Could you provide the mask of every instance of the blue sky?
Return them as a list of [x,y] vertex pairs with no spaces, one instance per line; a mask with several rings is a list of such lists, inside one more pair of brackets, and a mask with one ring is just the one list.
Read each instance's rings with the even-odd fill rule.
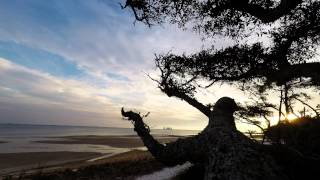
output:
[[[202,129],[207,123],[207,119],[196,110],[180,100],[167,97],[158,90],[155,83],[146,77],[145,73],[156,74],[154,67],[154,53],[165,53],[169,51],[179,54],[186,52],[191,53],[198,51],[212,44],[217,48],[224,47],[231,43],[225,39],[209,39],[202,41],[200,35],[190,31],[182,31],[174,25],[166,24],[149,28],[143,24],[134,22],[134,18],[129,10],[122,10],[119,4],[120,0],[54,0],[50,1],[38,0],[0,0],[0,123],[25,123],[81,125],[124,127],[131,127],[131,123],[121,120],[120,108],[124,106],[142,112],[151,112],[147,122],[152,128],[172,127],[182,129]],[[219,98],[227,94],[238,101],[245,101],[244,94],[231,87],[223,86],[218,86],[208,90],[200,90],[197,96],[203,103],[213,103]]]
[[[201,49],[204,43],[197,34],[191,32],[183,31],[172,25],[157,26],[150,28],[140,23],[134,24],[134,19],[130,11],[121,9],[118,0],[71,0],[67,1],[61,0],[45,1],[41,0],[9,1],[1,0],[0,5],[0,76],[0,123],[24,123],[86,125],[103,126],[130,127],[129,123],[122,120],[119,109],[123,106],[145,112],[151,111],[149,123],[153,128],[161,128],[167,126],[183,129],[201,129],[206,123],[205,118],[195,110],[179,100],[166,97],[156,88],[156,84],[147,78],[145,73],[155,73],[153,58],[155,53],[161,53],[172,51],[177,53],[194,52]],[[174,108],[167,109],[168,105],[174,105]]]
[[79,76],[83,75],[83,71],[79,69],[75,63],[67,60],[61,56],[44,50],[30,47],[10,41],[0,41],[0,56],[3,58],[8,59],[17,64],[22,65],[31,69],[36,69],[40,71],[47,72],[53,75],[57,76],[61,76],[70,77]]

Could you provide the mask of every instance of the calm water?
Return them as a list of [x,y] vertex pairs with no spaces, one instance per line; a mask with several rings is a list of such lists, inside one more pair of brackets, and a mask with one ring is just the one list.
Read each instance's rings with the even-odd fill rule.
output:
[[[64,126],[40,125],[28,125],[6,124],[0,124],[0,141],[5,141],[9,143],[0,144],[0,153],[6,153],[29,152],[41,152],[64,151],[87,152],[93,152],[110,153],[122,151],[126,151],[129,149],[119,148],[114,148],[109,146],[103,145],[91,145],[81,144],[83,145],[75,144],[49,144],[37,143],[33,141],[46,140],[54,140],[54,137],[77,135],[136,135],[132,128],[119,128],[97,127]],[[199,131],[183,130],[158,130],[156,129],[151,131],[153,134],[162,135],[181,135],[181,136],[197,134]]]

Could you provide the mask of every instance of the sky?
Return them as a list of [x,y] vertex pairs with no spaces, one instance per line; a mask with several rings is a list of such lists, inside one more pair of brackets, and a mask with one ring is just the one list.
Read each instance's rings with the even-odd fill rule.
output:
[[130,11],[121,9],[118,0],[72,0],[68,1],[60,0],[49,1],[37,0],[20,1],[16,0],[9,1],[1,0],[0,17],[0,123],[22,123],[95,126],[132,127],[129,122],[122,120],[120,113],[120,107],[134,109],[142,113],[152,112],[147,120],[152,128],[161,128],[165,126],[182,129],[201,129],[206,125],[207,121],[202,115],[182,101],[165,96],[156,88],[156,84],[147,77],[146,73],[154,73],[154,54],[171,51],[177,53],[194,52],[202,48],[204,43],[198,35],[192,32],[183,31],[172,25],[157,26],[150,28],[140,23],[134,23],[134,19]]
[[[134,23],[134,18],[131,12],[120,8],[121,0],[55,0],[51,1],[35,0],[9,0],[0,0],[0,123],[20,123],[95,126],[124,127],[132,127],[130,123],[121,119],[120,108],[133,109],[142,113],[151,112],[146,121],[152,128],[170,127],[178,129],[203,129],[207,123],[207,119],[195,109],[179,99],[171,98],[160,92],[155,83],[146,76],[147,73],[155,74],[154,55],[171,51],[176,54],[197,52],[210,44],[220,47],[227,46],[229,42],[225,40],[203,40],[200,35],[190,31],[184,31],[173,25],[154,26],[150,28],[139,22]],[[240,101],[244,99],[243,93],[229,87],[218,86],[210,91],[202,90],[199,96],[200,100],[205,103],[213,103],[220,97],[227,95]]]

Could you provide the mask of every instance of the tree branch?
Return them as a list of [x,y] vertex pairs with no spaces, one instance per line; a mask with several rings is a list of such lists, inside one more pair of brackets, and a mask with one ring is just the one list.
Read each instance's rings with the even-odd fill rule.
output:
[[168,166],[172,166],[183,163],[187,161],[195,162],[203,160],[202,156],[204,152],[198,152],[202,150],[199,148],[198,150],[195,148],[199,147],[199,143],[197,137],[191,137],[183,139],[179,139],[175,142],[168,143],[165,145],[161,144],[150,134],[150,130],[146,124],[144,123],[142,118],[139,114],[132,111],[125,111],[122,107],[121,112],[122,116],[126,118],[134,124],[134,129],[140,137],[144,144],[156,159]]
[[287,66],[273,72],[269,72],[270,74],[267,78],[271,81],[277,82],[278,85],[282,85],[291,80],[304,77],[307,78],[311,78],[311,84],[319,86],[320,84],[320,63],[318,62],[313,62],[311,63],[295,64]]
[[320,116],[320,115],[317,110],[307,103],[296,97],[292,97],[304,105],[308,107],[313,111],[314,111],[314,112],[316,115],[318,119]]
[[236,0],[232,0],[230,1],[234,3],[233,4],[230,8],[234,8],[239,11],[248,13],[249,14],[259,19],[264,23],[274,22],[275,21],[281,17],[288,13],[302,3],[302,0],[281,0],[279,5],[277,7],[273,8],[265,8],[260,5],[249,3],[245,4],[240,4],[240,3],[245,1],[241,0],[243,1]]
[[163,91],[169,97],[176,97],[187,102],[189,104],[197,109],[201,112],[208,117],[210,117],[211,113],[210,107],[206,106],[199,102],[194,98],[193,98],[182,92],[177,91],[177,90],[165,88],[160,87],[161,91]]

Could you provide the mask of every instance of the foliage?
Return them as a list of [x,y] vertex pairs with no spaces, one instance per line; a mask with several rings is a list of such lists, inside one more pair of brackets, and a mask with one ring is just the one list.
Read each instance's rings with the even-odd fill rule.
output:
[[[127,0],[123,8],[130,8],[134,14],[136,19],[150,26],[169,22],[180,26],[185,29],[190,28],[208,37],[219,35],[236,40],[234,45],[220,49],[210,48],[191,55],[178,55],[171,53],[157,55],[155,60],[156,66],[161,72],[160,79],[156,80],[160,89],[170,97],[176,97],[184,100],[208,116],[205,106],[198,102],[195,98],[198,88],[208,88],[217,83],[225,83],[234,84],[242,90],[250,93],[254,98],[254,103],[242,108],[240,113],[244,120],[248,120],[254,114],[258,114],[268,122],[267,115],[272,111],[279,111],[279,118],[289,113],[295,113],[293,108],[294,102],[299,102],[311,109],[315,112],[313,107],[306,103],[307,98],[301,99],[301,95],[294,90],[298,88],[319,87],[320,83],[320,61],[314,58],[318,57],[316,51],[320,42],[320,2],[315,0],[199,0]],[[280,103],[276,105],[267,101],[268,90],[277,91],[280,96]]]
[[270,139],[273,144],[277,143],[281,143],[307,156],[315,157],[320,158],[320,119],[315,117],[308,117],[298,118],[293,121],[289,123],[281,123],[275,126],[270,127],[266,132],[267,137]]
[[[161,74],[159,79],[151,78],[156,81],[160,90],[170,97],[176,97],[185,101],[209,117],[209,126],[203,131],[210,130],[210,120],[214,119],[211,109],[212,105],[204,105],[196,100],[195,95],[199,88],[208,88],[217,83],[226,83],[234,85],[251,95],[253,103],[241,105],[237,115],[241,119],[260,128],[274,143],[283,142],[287,147],[271,150],[271,154],[283,168],[284,172],[293,179],[302,179],[305,172],[311,175],[317,173],[313,165],[318,164],[319,159],[305,158],[300,152],[313,155],[318,152],[318,145],[314,146],[311,144],[318,144],[319,114],[318,110],[307,103],[309,95],[295,90],[313,87],[320,88],[320,61],[316,52],[320,42],[320,2],[316,0],[181,0],[127,0],[123,8],[131,8],[136,20],[144,23],[149,26],[165,23],[177,24],[184,29],[190,28],[206,37],[224,36],[225,38],[234,40],[234,44],[221,49],[211,48],[189,55],[184,54],[180,55],[169,53],[156,56],[155,63]],[[287,114],[296,112],[293,107],[295,102],[299,102],[310,109],[316,114],[317,118],[307,117],[304,109],[303,117],[298,121],[302,123],[287,124]],[[275,110],[279,112],[279,124],[272,127],[268,116]],[[280,102],[276,105],[268,101],[268,93],[280,93]],[[264,118],[268,129],[254,118],[259,117]],[[313,166],[302,167],[302,174],[297,171],[301,166],[308,163]],[[267,146],[262,149],[268,152],[268,148],[279,148],[275,146]],[[286,121],[280,122],[281,117],[285,117]],[[297,160],[297,165],[291,162]],[[223,139],[223,136],[215,136]]]

